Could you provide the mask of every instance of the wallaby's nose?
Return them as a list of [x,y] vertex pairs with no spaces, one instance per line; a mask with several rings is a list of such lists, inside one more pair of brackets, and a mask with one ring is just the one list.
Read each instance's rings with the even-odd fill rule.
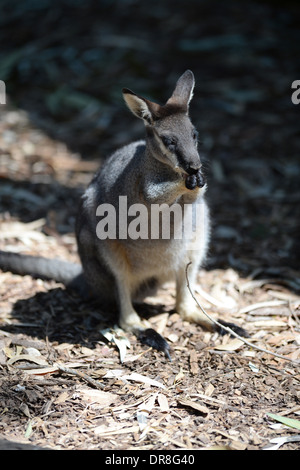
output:
[[193,164],[186,166],[186,170],[189,175],[192,175],[198,173],[200,170],[201,165]]

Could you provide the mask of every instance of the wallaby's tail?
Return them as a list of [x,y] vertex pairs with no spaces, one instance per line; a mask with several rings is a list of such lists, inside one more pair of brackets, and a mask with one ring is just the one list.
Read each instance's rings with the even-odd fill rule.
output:
[[82,272],[82,268],[80,264],[73,263],[56,259],[49,259],[37,256],[24,255],[10,252],[0,251],[0,268],[4,271],[10,271],[15,274],[24,275],[30,275],[35,278],[39,278],[51,280],[62,283],[67,286],[71,284],[78,275]]

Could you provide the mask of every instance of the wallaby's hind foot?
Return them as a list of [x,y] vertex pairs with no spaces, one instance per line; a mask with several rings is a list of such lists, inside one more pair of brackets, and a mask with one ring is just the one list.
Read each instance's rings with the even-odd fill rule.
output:
[[141,330],[137,335],[140,342],[153,348],[159,351],[160,351],[164,352],[165,356],[171,361],[172,360],[170,354],[170,347],[166,340],[157,332],[153,329],[151,328],[147,328],[149,329]]
[[[212,321],[196,306],[191,303],[189,304],[179,305],[176,309],[182,319],[187,321],[191,323],[195,323],[200,325],[205,329],[211,331],[217,331],[219,334],[224,335],[228,333],[228,331]],[[218,323],[222,325],[231,329],[235,333],[243,337],[249,337],[249,335],[245,329],[235,324],[236,323],[226,322],[222,320],[218,320]]]
[[137,313],[132,309],[125,312],[121,308],[121,314],[119,319],[119,323],[122,329],[126,331],[132,331],[136,335],[140,342],[157,350],[164,352],[165,356],[171,360],[169,349],[170,349],[169,345],[165,339],[161,335],[151,328],[149,323],[146,319],[141,319]]
[[[242,337],[244,337],[246,338],[250,336],[246,330],[242,327],[231,322],[226,322],[222,320],[218,320],[218,324],[219,323],[225,327],[227,327],[229,328],[235,333]],[[216,325],[216,326],[215,330],[218,331],[219,334],[223,335],[228,334],[228,331],[225,329]]]
[[[222,335],[227,334],[226,330],[215,323],[207,316],[200,309],[192,295],[188,287],[188,283],[193,292],[197,273],[197,269],[194,268],[198,264],[192,263],[188,272],[183,268],[177,272],[177,278],[176,306],[176,310],[182,319],[191,323],[195,323],[210,331],[216,331]],[[228,323],[218,319],[218,323],[227,326],[234,332],[241,336],[248,337],[248,333],[241,327],[232,323]],[[188,273],[188,280],[186,278]]]

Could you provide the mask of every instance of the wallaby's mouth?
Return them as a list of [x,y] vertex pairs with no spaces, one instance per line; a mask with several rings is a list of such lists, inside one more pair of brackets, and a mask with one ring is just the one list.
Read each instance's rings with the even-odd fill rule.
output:
[[186,170],[187,174],[190,175],[195,175],[199,173],[201,171],[200,168],[194,169],[196,168],[188,167]]
[[204,177],[204,176],[203,172],[201,168],[196,169],[190,167],[186,168],[180,168],[180,170],[184,177],[195,175],[195,176],[199,176],[201,175],[203,179]]
[[197,164],[194,165],[186,163],[187,162],[180,162],[179,160],[178,165],[178,170],[187,176],[190,175],[195,175],[201,172],[201,165],[198,166]]
[[189,167],[185,167],[178,165],[175,169],[180,173],[181,173],[184,178],[185,178],[190,175],[196,174],[202,170],[198,169],[194,169]]

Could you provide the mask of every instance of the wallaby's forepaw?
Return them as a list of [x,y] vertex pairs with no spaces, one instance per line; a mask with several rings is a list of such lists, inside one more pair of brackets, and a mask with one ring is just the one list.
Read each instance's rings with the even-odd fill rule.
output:
[[[250,336],[247,331],[243,328],[239,326],[234,323],[222,321],[223,320],[218,320],[218,324],[219,323],[229,328],[234,332],[240,336],[246,338]],[[228,333],[224,328],[217,326],[216,325],[216,330],[219,334],[224,335]]]
[[138,338],[140,342],[149,346],[159,351],[162,351],[169,360],[171,360],[170,351],[169,353],[170,348],[169,345],[165,339],[158,333],[153,329],[152,328],[148,328],[144,330],[139,331]]
[[193,190],[197,187],[202,188],[205,184],[205,179],[200,169],[195,174],[189,175],[186,177],[185,184],[187,189]]

